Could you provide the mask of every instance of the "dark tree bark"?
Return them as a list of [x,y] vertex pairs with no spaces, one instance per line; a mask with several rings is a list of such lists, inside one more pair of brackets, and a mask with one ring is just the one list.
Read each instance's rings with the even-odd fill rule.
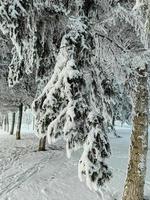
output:
[[121,136],[117,134],[115,127],[115,116],[113,116],[112,121],[112,129],[113,133],[116,138],[121,138]]
[[6,118],[6,131],[8,134],[9,130],[9,118],[7,113]]
[[46,140],[46,136],[45,136],[41,138],[40,138],[39,142],[39,146],[38,151],[45,151]]
[[14,131],[15,123],[15,112],[13,112],[12,115],[12,120],[10,132],[10,135],[13,135]]
[[7,115],[5,115],[3,119],[3,131],[6,132],[7,130]]
[[22,120],[23,108],[23,104],[21,103],[19,107],[18,121],[17,124],[16,137],[17,140],[20,140],[21,138],[21,134],[20,136],[21,132],[21,128]]

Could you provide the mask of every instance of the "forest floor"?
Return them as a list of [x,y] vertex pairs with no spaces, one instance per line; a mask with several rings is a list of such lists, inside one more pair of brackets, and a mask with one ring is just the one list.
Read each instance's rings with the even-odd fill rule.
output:
[[[64,147],[64,145],[60,144],[51,146],[47,146],[47,151],[41,152],[36,151],[38,144],[38,139],[32,134],[26,134],[28,133],[22,135],[22,140],[18,141],[15,140],[15,136],[10,136],[6,134],[0,132],[0,200],[92,200],[101,200],[102,198],[96,193],[92,192],[87,188],[85,184],[80,182],[78,178],[77,171],[77,167],[79,156],[79,152],[75,153],[71,159],[67,159]],[[127,168],[128,158],[128,150],[130,134],[130,128],[126,127],[122,128],[118,126],[117,131],[122,137],[118,138],[111,136],[112,152],[111,158],[109,162],[112,168],[114,176],[111,181],[109,185],[109,193],[104,194],[104,200],[113,200],[115,199],[120,200]],[[148,155],[146,184],[145,187],[145,193],[146,199],[150,199],[150,149]]]

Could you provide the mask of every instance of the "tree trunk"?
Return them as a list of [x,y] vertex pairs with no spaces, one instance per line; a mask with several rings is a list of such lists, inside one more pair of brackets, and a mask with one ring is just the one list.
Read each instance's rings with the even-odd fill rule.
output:
[[1,114],[0,117],[0,124],[2,130],[3,124],[3,118]]
[[9,117],[7,113],[6,118],[6,131],[8,134],[9,130]]
[[21,138],[20,134],[21,130],[22,119],[23,109],[23,104],[21,103],[19,107],[18,121],[17,124],[16,137],[17,140],[20,140]]
[[40,138],[39,142],[39,146],[38,151],[45,151],[46,140],[46,136],[45,136],[41,138]]
[[7,125],[6,120],[6,115],[4,115],[3,120],[3,131],[6,132],[6,123]]
[[5,116],[3,116],[2,127],[3,132],[4,132],[5,122]]
[[15,123],[15,112],[13,112],[12,115],[12,121],[11,126],[10,135],[13,135],[14,131]]
[[121,136],[117,134],[115,127],[115,116],[113,116],[112,121],[112,128],[111,126],[112,130],[112,131],[115,137],[117,138],[121,138]]
[[137,81],[137,87],[135,91],[135,97],[133,100],[134,103],[133,108],[134,109],[133,124],[131,139],[130,152],[130,158],[128,167],[128,171],[122,200],[143,200],[144,198],[144,189],[146,170],[146,160],[148,148],[148,83],[147,66],[145,66],[145,69],[138,69],[137,72],[138,76]]

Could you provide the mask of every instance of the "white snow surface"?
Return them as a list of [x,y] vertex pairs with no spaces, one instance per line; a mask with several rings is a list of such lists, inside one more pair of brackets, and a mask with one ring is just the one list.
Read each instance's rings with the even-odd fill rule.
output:
[[[127,127],[117,127],[117,131],[121,138],[115,138],[114,136],[110,136],[112,151],[111,158],[109,162],[113,170],[113,177],[109,185],[109,193],[104,193],[103,195],[95,193],[89,190],[84,183],[80,182],[78,178],[77,168],[78,162],[81,152],[74,153],[71,159],[67,159],[64,144],[58,143],[54,145],[47,145],[47,151],[41,152],[36,151],[38,146],[38,138],[33,134],[28,134],[29,131],[25,130],[25,126],[22,131],[27,132],[22,135],[22,140],[18,141],[15,140],[15,136],[11,136],[6,133],[2,133],[0,129],[0,200],[92,200],[121,200],[121,194],[123,190],[124,181],[126,174],[128,159],[128,151],[131,128]],[[150,148],[148,152],[147,170],[147,174],[145,188],[145,195],[146,199],[150,200]]]

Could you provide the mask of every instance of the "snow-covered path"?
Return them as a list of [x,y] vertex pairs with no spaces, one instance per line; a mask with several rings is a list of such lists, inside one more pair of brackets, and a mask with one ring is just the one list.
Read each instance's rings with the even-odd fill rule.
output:
[[[79,181],[77,174],[77,164],[79,156],[77,152],[69,161],[66,157],[65,150],[61,144],[54,146],[48,147],[46,152],[36,152],[38,142],[37,138],[31,134],[24,134],[21,141],[16,141],[14,136],[9,136],[9,135],[0,133],[0,200],[92,200],[100,200],[100,198],[97,194],[90,191],[84,184]],[[113,197],[119,198],[123,188],[123,184],[126,173],[126,170],[128,158],[128,151],[129,137],[130,129],[126,128],[127,129],[119,129],[118,132],[124,137],[117,139],[113,137],[111,138],[112,148],[112,156],[110,162],[114,172],[114,177],[110,184],[111,193]],[[146,196],[150,196],[150,152],[148,152],[148,171],[145,189]],[[105,196],[103,200],[111,200]]]
[[14,136],[10,136],[6,134],[0,134],[0,200],[71,200],[83,199],[92,200],[90,199],[96,200],[98,199],[97,195],[89,191],[84,184],[80,183],[77,174],[77,165],[76,158],[69,160],[66,157],[65,151],[62,146],[55,147],[57,146],[48,147],[48,151],[44,152],[36,152],[38,142],[37,138],[33,135],[29,134],[23,136],[21,141],[16,141]]

